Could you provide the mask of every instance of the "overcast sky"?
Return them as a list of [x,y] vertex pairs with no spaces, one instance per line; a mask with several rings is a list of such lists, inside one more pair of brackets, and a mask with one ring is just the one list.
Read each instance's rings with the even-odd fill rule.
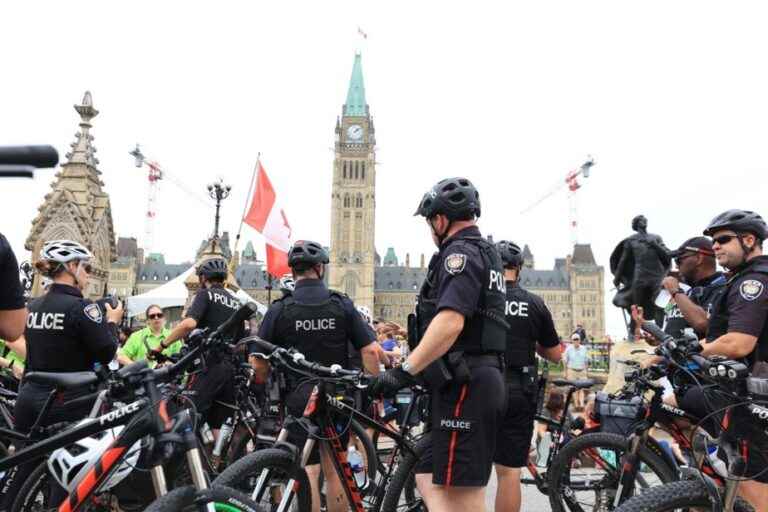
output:
[[[400,258],[433,252],[425,223],[410,216],[424,191],[441,178],[460,174],[471,178],[482,193],[482,231],[532,246],[538,268],[551,268],[554,259],[569,253],[568,204],[564,190],[525,216],[519,212],[592,154],[598,163],[580,191],[580,242],[591,242],[599,263],[606,266],[613,246],[629,233],[630,218],[641,212],[649,218],[649,230],[661,234],[670,248],[697,234],[718,211],[739,206],[768,214],[768,72],[766,67],[768,3],[762,2],[652,1],[647,2],[579,1],[445,3],[441,2],[232,2],[11,2],[3,6],[0,39],[4,64],[0,98],[0,144],[51,143],[64,155],[77,129],[78,118],[72,107],[88,88],[100,113],[92,129],[118,235],[143,237],[146,202],[145,171],[135,168],[128,153],[138,141],[146,153],[203,195],[205,184],[220,175],[234,186],[232,196],[224,203],[223,227],[235,233],[258,151],[284,205],[296,237],[329,242],[333,129],[346,95],[355,50],[361,48],[367,98],[377,129],[377,249],[381,254],[394,245]],[[168,182],[161,189],[155,244],[170,263],[188,260],[213,227],[212,212]],[[2,182],[2,229],[21,259],[28,257],[22,243],[54,173],[42,170],[35,180]],[[608,332],[622,333],[620,312],[607,304]],[[246,228],[246,235],[263,255],[260,236]],[[606,267],[606,303],[610,301],[611,276]],[[357,35],[358,25],[370,36],[364,41]]]

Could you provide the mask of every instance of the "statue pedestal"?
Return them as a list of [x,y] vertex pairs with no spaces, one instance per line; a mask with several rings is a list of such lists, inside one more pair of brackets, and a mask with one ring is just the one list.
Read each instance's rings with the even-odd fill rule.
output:
[[623,340],[614,344],[611,350],[610,357],[609,375],[603,391],[610,393],[614,392],[622,388],[625,383],[624,376],[625,372],[632,368],[617,361],[619,360],[632,360],[640,362],[653,356],[645,353],[634,354],[630,353],[635,350],[641,350],[652,351],[653,347],[649,345],[643,340],[631,341]]

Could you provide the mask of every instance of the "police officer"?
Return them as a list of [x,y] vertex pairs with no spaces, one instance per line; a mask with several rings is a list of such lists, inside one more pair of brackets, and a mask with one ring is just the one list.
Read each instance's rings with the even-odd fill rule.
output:
[[19,265],[7,239],[0,233],[0,339],[15,340],[23,333],[26,316],[23,293],[19,279]]
[[[176,341],[186,337],[196,328],[215,330],[228,319],[240,308],[241,304],[235,295],[223,287],[228,271],[226,261],[218,256],[206,260],[199,265],[197,271],[200,287],[186,313],[185,317],[152,352],[160,352],[172,346]],[[203,370],[192,375],[189,389],[194,392],[191,397],[199,413],[201,413],[216,437],[221,426],[228,414],[227,408],[215,402],[232,403],[234,400],[234,369],[230,355],[223,350],[208,354]],[[244,336],[244,324],[236,327],[226,342],[235,343]]]
[[[324,248],[316,242],[301,240],[294,243],[288,254],[288,264],[292,271],[295,282],[294,292],[273,302],[260,325],[258,336],[277,345],[294,348],[303,353],[308,360],[327,366],[334,364],[349,367],[350,361],[349,342],[361,353],[364,365],[372,373],[378,373],[379,348],[372,333],[350,299],[345,295],[327,288],[323,280],[329,257]],[[327,506],[330,512],[348,510],[346,499],[328,453],[321,454],[316,446],[308,461],[307,471],[312,489],[313,511],[320,511],[319,476],[321,463],[325,474]],[[307,402],[313,383],[301,381],[290,375],[285,376],[290,380],[288,388],[294,390],[286,399],[289,411],[300,416]],[[251,362],[256,371],[257,379],[263,382],[266,378],[269,364],[257,356],[258,351],[254,349]],[[298,432],[293,432],[291,438],[301,447],[304,441]],[[341,443],[346,446],[349,433],[345,433]]]
[[[703,233],[712,238],[714,251],[718,263],[729,271],[729,278],[713,307],[709,322],[706,340],[702,341],[702,356],[720,355],[732,359],[741,359],[751,367],[753,375],[766,377],[765,368],[768,357],[768,269],[768,256],[763,256],[762,243],[768,236],[768,227],[762,217],[755,212],[742,210],[729,210],[714,218]],[[733,422],[739,429],[741,435],[749,436],[750,443],[746,476],[753,477],[762,472],[755,480],[743,481],[739,484],[739,492],[758,510],[768,510],[768,472],[763,471],[768,465],[768,447],[764,441],[764,433],[747,416],[734,416]],[[707,395],[710,400],[704,400],[701,388],[693,387],[680,400],[681,407],[702,417],[711,411],[706,404],[716,408],[720,404],[714,396]],[[738,415],[742,413],[738,408],[733,414]]]
[[506,339],[506,367],[505,376],[508,398],[506,413],[498,430],[494,460],[498,480],[495,510],[518,512],[521,506],[520,468],[526,465],[533,431],[538,387],[536,353],[555,364],[561,360],[561,347],[551,314],[542,298],[518,286],[523,259],[519,246],[510,241],[500,241],[496,245],[503,263],[506,286],[506,302],[505,315],[510,327]]
[[475,223],[481,212],[479,194],[470,181],[463,177],[441,180],[425,194],[415,214],[425,217],[438,251],[430,261],[427,276],[418,297],[415,322],[410,322],[410,340],[419,343],[401,366],[384,372],[370,384],[369,391],[373,394],[392,395],[399,389],[413,383],[416,375],[423,374],[431,390],[431,446],[417,468],[416,482],[430,510],[483,510],[485,487],[489,479],[496,446],[497,429],[504,409],[506,395],[503,377],[503,354],[505,350],[507,325],[504,318],[505,286],[502,263],[494,245],[483,238]]
[[[114,309],[107,303],[103,312],[99,305],[84,297],[82,292],[87,287],[91,270],[89,262],[93,257],[89,250],[77,242],[66,240],[55,240],[44,243],[37,266],[38,271],[54,280],[47,293],[29,302],[25,336],[27,343],[26,371],[63,372],[93,371],[95,363],[107,364],[113,360],[117,347],[117,326],[122,318],[123,309],[119,303]],[[32,427],[52,390],[51,386],[23,381],[14,410],[15,428],[25,433]],[[92,390],[74,388],[63,392],[62,399],[55,402],[41,425],[46,426],[59,422],[79,420],[90,414],[91,402],[72,407],[64,403],[87,394]],[[26,464],[2,490],[5,497],[12,497],[29,469]],[[3,503],[8,508],[11,503]]]

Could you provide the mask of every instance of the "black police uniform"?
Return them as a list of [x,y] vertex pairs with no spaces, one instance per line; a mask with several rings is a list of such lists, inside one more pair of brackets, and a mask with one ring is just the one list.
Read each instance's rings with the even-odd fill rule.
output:
[[19,279],[19,267],[16,258],[8,241],[1,233],[0,236],[0,310],[16,310],[24,307],[24,302],[23,293]]
[[[507,325],[504,319],[505,287],[502,264],[496,248],[482,237],[477,227],[473,226],[461,230],[443,243],[430,262],[427,276],[418,298],[416,320],[417,328],[416,339],[420,339],[437,313],[446,309],[458,312],[466,318],[464,328],[447,354],[422,372],[430,387],[432,443],[417,467],[417,473],[432,473],[434,484],[454,486],[485,486],[489,478],[495,449],[498,424],[505,407],[505,389],[502,373]],[[450,368],[452,377],[446,381],[441,366]]]
[[505,315],[511,329],[507,332],[505,357],[507,368],[505,374],[508,397],[506,413],[498,431],[494,461],[507,467],[518,468],[526,465],[531,440],[533,432],[537,397],[536,343],[546,348],[557,347],[559,343],[559,338],[550,312],[542,298],[520,287],[516,283],[508,281]]
[[[324,282],[318,279],[301,279],[295,283],[294,293],[272,303],[259,328],[259,337],[276,345],[288,348],[294,348],[304,354],[307,360],[327,366],[334,364],[349,368],[350,360],[349,342],[358,351],[376,340],[370,329],[347,296],[327,288]],[[288,388],[294,390],[285,400],[290,415],[300,416],[306,405],[313,383],[300,381],[296,376],[287,373]],[[348,438],[348,419],[340,419],[339,424],[342,444],[346,445]],[[301,447],[307,434],[297,430],[291,432],[290,441]],[[320,460],[317,444],[309,458],[308,464],[318,464]]]
[[[701,307],[705,310],[707,317],[711,316],[713,306],[726,282],[726,276],[721,272],[715,272],[710,276],[694,283],[691,286],[685,293],[691,300],[695,304]],[[674,300],[670,300],[669,304],[665,308],[664,325],[663,329],[665,333],[670,335],[675,338],[680,338],[685,334],[685,330],[691,327],[682,314]],[[707,334],[699,332],[699,336]]]
[[[719,293],[713,306],[708,328],[707,342],[713,341],[729,332],[737,332],[758,337],[754,351],[742,360],[751,368],[756,363],[768,361],[768,256],[758,256],[733,271],[732,275]],[[746,477],[751,477],[762,472],[755,480],[768,484],[768,471],[764,471],[768,464],[768,443],[763,432],[749,416],[748,412],[742,408],[735,408],[731,424],[738,428],[726,434],[750,438]],[[698,387],[693,387],[685,394],[680,402],[681,408],[701,417],[729,404],[719,399],[718,393],[710,393]],[[704,427],[714,435],[720,434],[711,422],[705,422]],[[706,401],[702,393],[707,395]]]
[[[219,428],[226,419],[229,412],[227,407],[216,402],[221,402],[230,404],[234,402],[234,389],[233,385],[234,373],[231,357],[224,350],[210,354],[202,371],[193,375],[189,387],[194,392],[192,399],[199,413],[203,414],[208,425],[213,429]],[[196,319],[198,329],[208,328],[212,331],[216,329],[234,314],[241,306],[238,299],[220,284],[215,284],[208,288],[203,288],[198,291],[186,313],[186,317]],[[234,344],[244,336],[245,325],[238,325],[231,336],[224,341]]]

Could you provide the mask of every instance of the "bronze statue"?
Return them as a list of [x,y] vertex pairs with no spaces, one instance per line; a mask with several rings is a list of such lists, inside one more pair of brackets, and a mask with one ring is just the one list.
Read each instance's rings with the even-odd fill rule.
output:
[[[671,257],[660,236],[647,233],[647,219],[642,215],[638,215],[632,221],[632,229],[637,232],[625,239],[616,246],[610,258],[610,268],[614,278],[613,284],[618,288],[613,300],[614,305],[627,311],[631,319],[631,313],[630,309],[633,304],[643,307],[645,319],[656,319],[659,312],[653,301],[660,288],[661,282],[670,268]],[[634,322],[630,320],[629,331],[630,338],[634,332]]]

